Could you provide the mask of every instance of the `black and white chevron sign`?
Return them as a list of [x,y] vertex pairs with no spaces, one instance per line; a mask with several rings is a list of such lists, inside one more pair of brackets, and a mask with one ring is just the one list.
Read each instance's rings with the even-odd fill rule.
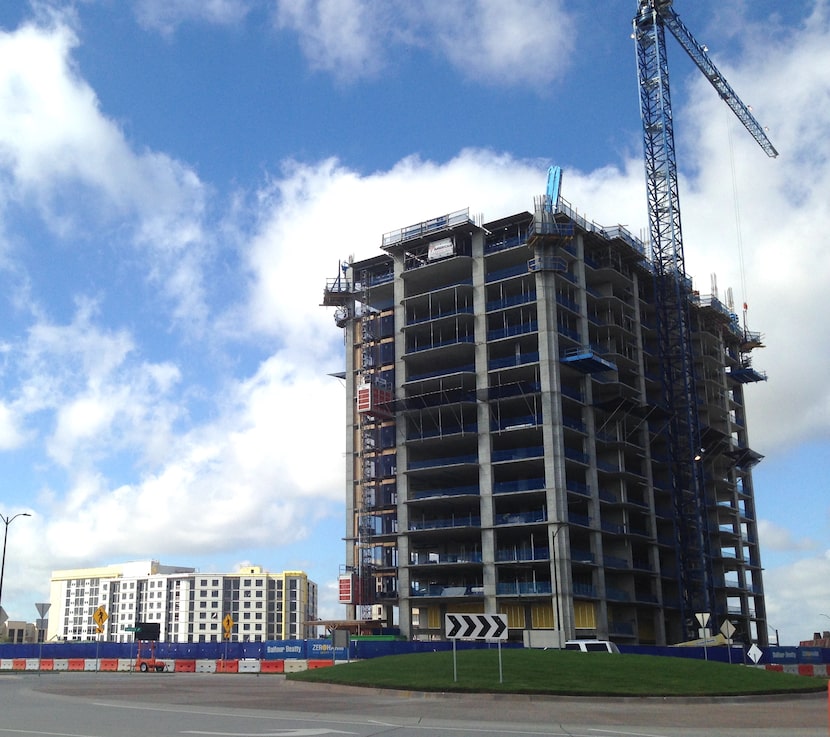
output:
[[445,627],[447,639],[483,639],[504,640],[508,639],[507,615],[499,614],[458,614],[445,614]]

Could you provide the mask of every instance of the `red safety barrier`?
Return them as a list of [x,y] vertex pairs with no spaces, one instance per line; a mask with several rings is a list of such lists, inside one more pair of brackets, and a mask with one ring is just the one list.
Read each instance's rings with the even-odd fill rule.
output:
[[40,670],[46,671],[50,671],[54,670],[54,659],[40,659]]
[[260,660],[260,672],[265,673],[284,673],[284,660]]
[[85,659],[81,658],[69,658],[68,661],[68,671],[85,671]]
[[307,660],[308,669],[313,669],[333,666],[334,664],[333,660],[329,659],[317,659],[313,660]]
[[238,660],[216,660],[216,673],[238,673]]
[[114,672],[118,670],[118,658],[107,658],[105,659],[100,659],[98,662],[98,670],[101,671]]
[[196,660],[179,660],[175,660],[174,669],[175,672],[196,672]]
[[784,669],[782,664],[766,664],[765,669],[769,671],[783,672],[783,668]]
[[798,664],[798,675],[805,676],[814,676],[814,669],[813,665],[809,664]]
[[14,658],[12,661],[12,670],[26,670],[26,658]]

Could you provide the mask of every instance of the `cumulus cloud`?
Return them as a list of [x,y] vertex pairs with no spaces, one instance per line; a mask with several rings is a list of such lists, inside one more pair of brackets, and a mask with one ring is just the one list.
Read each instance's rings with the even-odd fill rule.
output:
[[781,645],[795,645],[804,640],[811,639],[814,632],[830,629],[830,620],[826,619],[830,612],[830,590],[827,583],[830,579],[830,550],[823,555],[803,559],[790,564],[766,570],[764,580],[768,621],[771,633],[777,629]]
[[768,520],[760,519],[758,523],[758,532],[765,551],[787,552],[802,551],[814,552],[820,548],[818,541],[796,535],[793,531]]
[[[97,324],[95,303],[82,301],[72,322],[64,325],[43,322],[33,325],[25,342],[16,348],[17,361],[13,375],[18,381],[11,404],[20,424],[30,423],[28,434],[32,440],[43,440],[51,458],[65,468],[88,468],[109,455],[129,448],[150,450],[162,443],[178,410],[168,400],[170,390],[176,385],[179,377],[178,369],[170,363],[151,363],[134,359],[134,339],[124,330],[109,330]],[[35,422],[41,423],[45,413],[54,419],[43,433],[46,437],[38,438]]]
[[565,73],[573,43],[574,24],[564,2],[547,0],[516,0],[506,3],[495,0],[419,0],[415,2],[393,0],[380,4],[365,0],[278,0],[275,18],[277,26],[294,32],[311,67],[348,81],[377,75],[396,54],[415,48],[430,50],[465,76],[479,83],[542,88]]
[[146,28],[158,31],[167,36],[171,36],[182,23],[197,22],[223,26],[239,24],[251,10],[251,2],[247,0],[139,0],[135,4],[134,11],[140,24]]
[[[810,315],[823,314],[829,308],[826,286],[830,273],[830,258],[821,235],[830,225],[830,204],[825,192],[830,191],[830,141],[822,132],[830,119],[830,44],[830,12],[820,3],[804,28],[767,39],[740,67],[724,64],[722,70],[765,127],[781,155],[770,160],[734,118],[705,80],[695,77],[690,106],[675,114],[675,128],[682,135],[681,160],[690,162],[681,197],[687,264],[701,292],[709,293],[709,272],[717,273],[721,299],[731,285],[738,313],[744,300],[749,304],[749,329],[762,332],[769,349],[756,351],[755,366],[768,372],[769,383],[748,388],[753,442],[766,447],[790,447],[803,439],[830,436],[830,387],[824,379],[822,362],[798,361],[806,345],[828,345],[830,328],[826,320],[810,320]],[[752,39],[757,29],[746,29]]]
[[24,437],[18,426],[18,420],[13,409],[4,402],[0,401],[0,450],[10,450],[19,447],[24,442]]
[[24,25],[12,32],[0,31],[0,182],[7,199],[6,206],[36,207],[49,230],[68,240],[83,239],[91,226],[131,228],[131,244],[150,256],[147,277],[157,281],[177,307],[177,319],[199,325],[206,317],[202,269],[206,246],[203,229],[205,191],[194,171],[163,153],[134,150],[119,127],[102,113],[96,93],[79,74],[71,54],[79,42],[67,19],[56,14],[49,26]]
[[[471,216],[481,212],[514,212],[532,208],[532,193],[544,190],[544,175],[537,166],[489,151],[467,150],[443,164],[408,157],[388,171],[363,176],[332,159],[314,164],[288,164],[283,177],[271,183],[260,195],[263,211],[261,226],[247,250],[252,282],[249,322],[258,330],[279,337],[284,344],[301,350],[310,362],[341,342],[334,342],[330,316],[318,306],[327,277],[335,276],[339,260],[354,255],[359,259],[379,253],[382,233],[450,211],[472,207]],[[515,182],[515,187],[503,187],[506,177]]]
[[329,378],[312,374],[297,375],[297,368],[274,357],[264,362],[252,378],[227,387],[229,401],[220,404],[216,417],[170,439],[165,459],[135,481],[114,487],[102,474],[77,474],[70,491],[49,525],[52,554],[62,560],[96,560],[106,551],[108,556],[145,557],[159,553],[198,555],[214,551],[289,545],[307,536],[316,516],[328,513],[330,505],[342,497],[342,429],[319,420],[328,407],[342,403],[342,388]]

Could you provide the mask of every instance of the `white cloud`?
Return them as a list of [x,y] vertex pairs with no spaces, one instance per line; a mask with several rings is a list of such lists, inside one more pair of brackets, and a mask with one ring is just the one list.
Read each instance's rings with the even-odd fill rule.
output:
[[[283,177],[262,193],[263,211],[261,228],[250,244],[248,255],[253,282],[249,322],[259,330],[278,337],[288,351],[295,355],[298,363],[314,363],[340,344],[329,313],[318,306],[327,277],[335,277],[339,260],[352,255],[362,259],[379,253],[382,233],[416,221],[471,206],[471,217],[482,211],[491,215],[532,209],[532,194],[544,191],[544,169],[489,151],[467,150],[443,165],[414,158],[403,159],[391,171],[362,176],[331,159],[315,165],[292,164]],[[505,181],[511,181],[514,186],[504,187]],[[336,366],[343,361],[338,354]]]
[[49,525],[50,553],[62,560],[96,560],[101,556],[144,557],[160,554],[204,554],[211,551],[289,545],[307,536],[317,516],[329,513],[332,503],[342,498],[342,450],[344,443],[340,426],[321,420],[330,407],[342,403],[343,389],[329,377],[284,363],[278,356],[265,361],[253,377],[227,388],[228,402],[218,402],[217,417],[170,439],[165,460],[139,480],[114,488],[100,475],[79,473],[65,502],[60,504]]
[[18,426],[18,420],[13,409],[4,402],[0,401],[0,450],[10,450],[19,447],[24,441],[24,437]]
[[[37,323],[31,329],[25,344],[18,346],[15,376],[19,381],[11,404],[21,425],[29,424],[29,434],[32,440],[40,433],[51,458],[65,468],[87,469],[108,456],[128,448],[136,452],[146,449],[145,461],[155,457],[170,430],[169,425],[178,416],[178,410],[168,399],[179,378],[179,370],[170,363],[152,363],[133,360],[134,340],[124,330],[108,331],[95,325],[96,307],[92,302],[82,302],[71,324]],[[52,417],[52,423],[44,422],[44,416]]]
[[374,76],[397,54],[413,47],[433,51],[466,76],[480,83],[542,88],[565,73],[573,43],[574,25],[564,3],[559,0],[516,0],[506,3],[495,0],[423,0],[412,2],[393,0],[381,4],[365,0],[277,0],[276,26],[297,32],[301,47],[312,68],[328,72],[343,80]]
[[179,25],[189,22],[200,22],[219,26],[235,25],[241,22],[251,10],[251,2],[247,0],[137,0],[134,11],[140,24],[146,28],[156,30],[167,36],[171,36]]
[[[762,332],[768,348],[754,352],[754,366],[769,373],[769,383],[747,388],[753,443],[766,448],[787,447],[808,438],[830,438],[830,386],[824,379],[824,360],[802,360],[816,347],[830,345],[830,322],[815,318],[830,311],[827,286],[830,275],[830,253],[822,246],[830,224],[830,166],[830,139],[824,134],[830,122],[830,20],[826,4],[819,4],[806,29],[766,40],[741,67],[721,69],[766,127],[781,156],[770,160],[735,119],[708,83],[697,75],[692,100],[684,110],[675,110],[675,128],[683,138],[680,164],[695,165],[695,177],[686,180],[681,194],[687,264],[701,292],[709,293],[709,272],[717,272],[721,295],[732,285],[738,312],[744,299],[749,303],[749,329]],[[734,161],[736,187],[734,191],[730,161]],[[740,239],[736,230],[736,204],[740,225]],[[742,252],[744,267],[743,279],[740,270]],[[748,294],[741,294],[744,280]]]
[[774,642],[774,630],[778,630],[781,645],[797,645],[800,641],[811,639],[814,632],[830,630],[830,622],[825,615],[830,615],[830,551],[822,556],[808,558],[786,565],[766,570],[764,576],[768,620],[771,636]]
[[385,47],[394,37],[392,17],[388,7],[361,0],[278,0],[275,17],[276,27],[289,29],[298,34],[300,46],[313,69],[331,72],[341,78],[373,76],[383,64]]
[[434,40],[449,62],[468,77],[480,83],[536,88],[540,91],[565,74],[574,45],[576,28],[565,3],[546,0],[525,0],[505,3],[501,0],[478,0],[474,3],[439,0],[426,0],[423,5],[426,12],[423,20],[427,28],[422,36],[427,44]]
[[758,523],[758,534],[764,551],[791,552],[795,551],[802,552],[814,552],[820,548],[820,544],[814,540],[796,535],[793,531],[768,520],[760,519]]
[[203,185],[191,169],[163,153],[133,150],[118,126],[101,112],[96,93],[78,73],[71,54],[78,42],[73,29],[58,15],[51,26],[24,25],[12,32],[0,31],[0,181],[7,199],[21,206],[35,205],[48,228],[68,241],[83,240],[92,226],[108,226],[131,232],[132,244],[149,255],[147,273],[160,284],[167,297],[177,304],[176,318],[200,326],[206,318],[202,270],[207,248],[202,223],[206,199]]

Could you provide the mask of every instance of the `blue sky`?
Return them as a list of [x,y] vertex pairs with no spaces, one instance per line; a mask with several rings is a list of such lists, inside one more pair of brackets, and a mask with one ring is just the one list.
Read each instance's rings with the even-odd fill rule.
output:
[[[320,584],[323,616],[340,616],[333,587],[343,556],[344,390],[326,374],[342,369],[342,336],[319,299],[340,258],[375,256],[383,232],[464,207],[489,219],[531,208],[552,162],[565,167],[563,196],[590,219],[643,232],[646,216],[634,53],[630,32],[635,0],[568,3],[559,0],[374,2],[367,0],[99,0],[10,2],[0,5],[0,379],[0,513],[32,512],[11,525],[2,605],[13,618],[35,618],[34,603],[47,597],[50,570],[145,558],[221,571],[249,561],[275,571],[302,567]],[[687,266],[702,294],[733,288],[735,303],[749,302],[749,328],[763,332],[767,346],[754,359],[770,380],[747,389],[752,446],[766,457],[755,476],[770,624],[791,644],[830,624],[830,503],[830,389],[824,375],[830,341],[826,235],[830,230],[830,7],[827,0],[772,1],[677,0],[675,8],[766,127],[781,156],[767,160],[671,39],[670,55]]]

